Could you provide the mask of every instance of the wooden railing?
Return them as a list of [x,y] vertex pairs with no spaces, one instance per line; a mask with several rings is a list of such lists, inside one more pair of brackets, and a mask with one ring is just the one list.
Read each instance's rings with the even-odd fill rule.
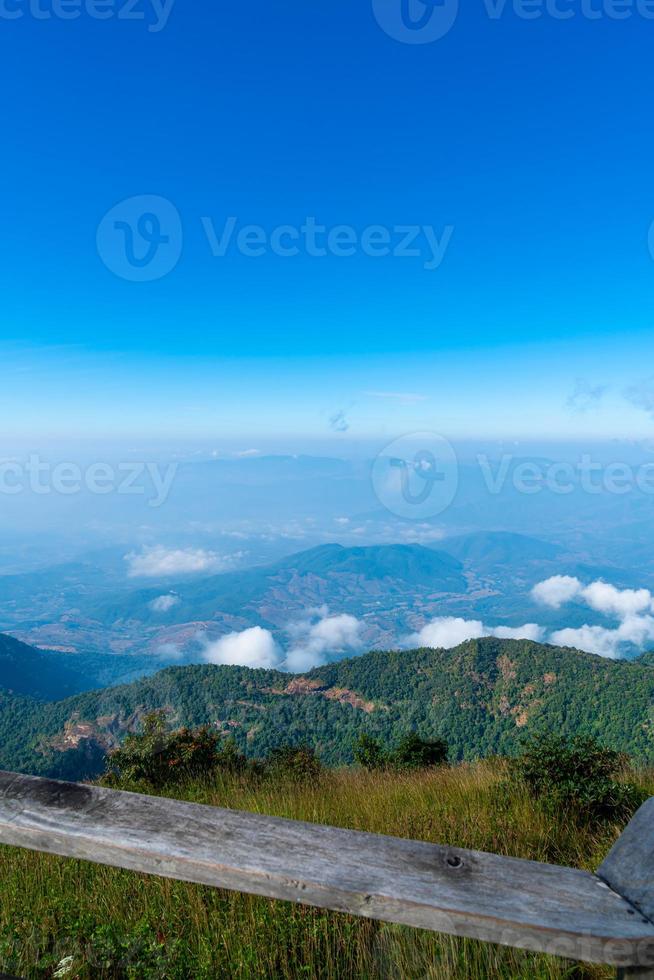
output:
[[316,906],[337,911],[580,960],[614,965],[624,977],[654,977],[654,797],[641,807],[596,874],[519,859],[124,792],[9,773],[0,773],[0,843],[8,844],[152,874]]

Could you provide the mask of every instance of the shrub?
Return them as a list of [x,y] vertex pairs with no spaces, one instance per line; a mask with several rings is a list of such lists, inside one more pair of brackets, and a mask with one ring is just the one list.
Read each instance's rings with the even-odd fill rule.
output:
[[391,756],[391,760],[395,767],[417,769],[443,765],[447,763],[448,755],[448,746],[446,742],[440,739],[429,741],[423,739],[414,733],[408,733],[401,738]]
[[245,767],[246,761],[232,741],[220,744],[219,736],[206,726],[194,730],[183,728],[177,731],[168,731],[164,712],[154,712],[144,717],[140,733],[128,735],[120,748],[110,754],[107,761],[109,780],[144,781],[156,788],[173,783],[204,776],[213,772],[219,767],[232,771],[238,771]]
[[426,768],[446,764],[448,756],[448,746],[445,741],[438,739],[430,741],[424,740],[414,733],[408,733],[401,737],[395,748],[388,753],[377,740],[364,733],[359,738],[354,746],[355,761],[369,770],[385,768],[410,769]]
[[355,761],[360,765],[369,770],[381,769],[387,766],[389,761],[388,756],[378,741],[366,733],[362,733],[354,744],[353,753]]
[[271,751],[264,763],[264,770],[269,774],[276,777],[287,778],[298,781],[317,779],[323,773],[323,767],[313,748],[306,745],[282,745]]
[[644,799],[636,787],[619,780],[628,760],[624,754],[602,746],[594,738],[581,736],[569,738],[553,735],[539,735],[526,742],[523,754],[513,761],[511,768],[513,781],[526,788],[532,797],[550,811],[568,810],[579,816],[594,819],[610,818],[623,819],[630,817]]

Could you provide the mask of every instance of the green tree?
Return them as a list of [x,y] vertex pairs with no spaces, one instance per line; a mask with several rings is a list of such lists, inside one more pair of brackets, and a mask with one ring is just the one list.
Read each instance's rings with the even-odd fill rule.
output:
[[353,753],[355,761],[360,765],[369,770],[381,769],[388,765],[388,758],[387,754],[382,747],[379,741],[366,733],[361,733],[354,744]]

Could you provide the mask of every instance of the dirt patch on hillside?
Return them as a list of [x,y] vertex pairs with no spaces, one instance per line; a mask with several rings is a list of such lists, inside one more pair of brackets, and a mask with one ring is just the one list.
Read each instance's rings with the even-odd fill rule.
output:
[[320,696],[330,700],[349,705],[366,713],[371,713],[378,707],[372,702],[367,700],[349,689],[338,687],[329,687],[318,680],[304,677],[295,677],[284,689],[274,688],[265,689],[264,693],[285,696]]
[[510,660],[508,656],[503,654],[496,659],[497,666],[504,680],[507,681],[515,679],[517,675],[516,668],[516,664]]
[[353,692],[344,688],[331,688],[322,692],[327,699],[349,704],[353,707],[363,711],[368,714],[372,713],[375,709],[374,703],[364,700]]

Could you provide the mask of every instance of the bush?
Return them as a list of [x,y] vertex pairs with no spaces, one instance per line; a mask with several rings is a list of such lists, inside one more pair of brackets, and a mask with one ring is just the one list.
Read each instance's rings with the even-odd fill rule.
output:
[[362,733],[354,744],[353,751],[354,758],[357,763],[363,767],[369,770],[381,769],[387,766],[389,761],[388,756],[378,741],[365,733]]
[[568,810],[579,816],[594,819],[628,819],[644,799],[635,786],[619,780],[628,760],[626,755],[602,746],[593,738],[580,736],[568,739],[554,735],[539,735],[527,742],[523,754],[511,763],[512,779],[527,789],[531,796],[550,811]]
[[238,750],[233,741],[221,744],[218,735],[206,726],[193,730],[185,728],[173,732],[167,730],[164,712],[154,712],[144,717],[141,733],[128,735],[121,747],[110,754],[107,760],[108,781],[143,781],[155,788],[210,774],[221,768],[231,771],[239,771],[246,767],[246,759]]
[[298,781],[317,779],[323,773],[323,767],[313,748],[306,745],[295,746],[291,745],[283,745],[272,750],[264,763],[264,770],[270,775],[281,778],[289,778]]
[[370,770],[383,768],[414,769],[426,768],[446,764],[448,757],[448,744],[440,739],[430,741],[422,739],[416,733],[408,733],[401,737],[395,748],[389,752],[385,751],[378,741],[364,733],[359,738],[354,747],[354,755],[356,762]]
[[447,763],[448,755],[448,746],[446,742],[440,739],[429,741],[422,739],[414,733],[409,733],[401,738],[391,757],[393,764],[399,768],[424,768],[443,765]]

